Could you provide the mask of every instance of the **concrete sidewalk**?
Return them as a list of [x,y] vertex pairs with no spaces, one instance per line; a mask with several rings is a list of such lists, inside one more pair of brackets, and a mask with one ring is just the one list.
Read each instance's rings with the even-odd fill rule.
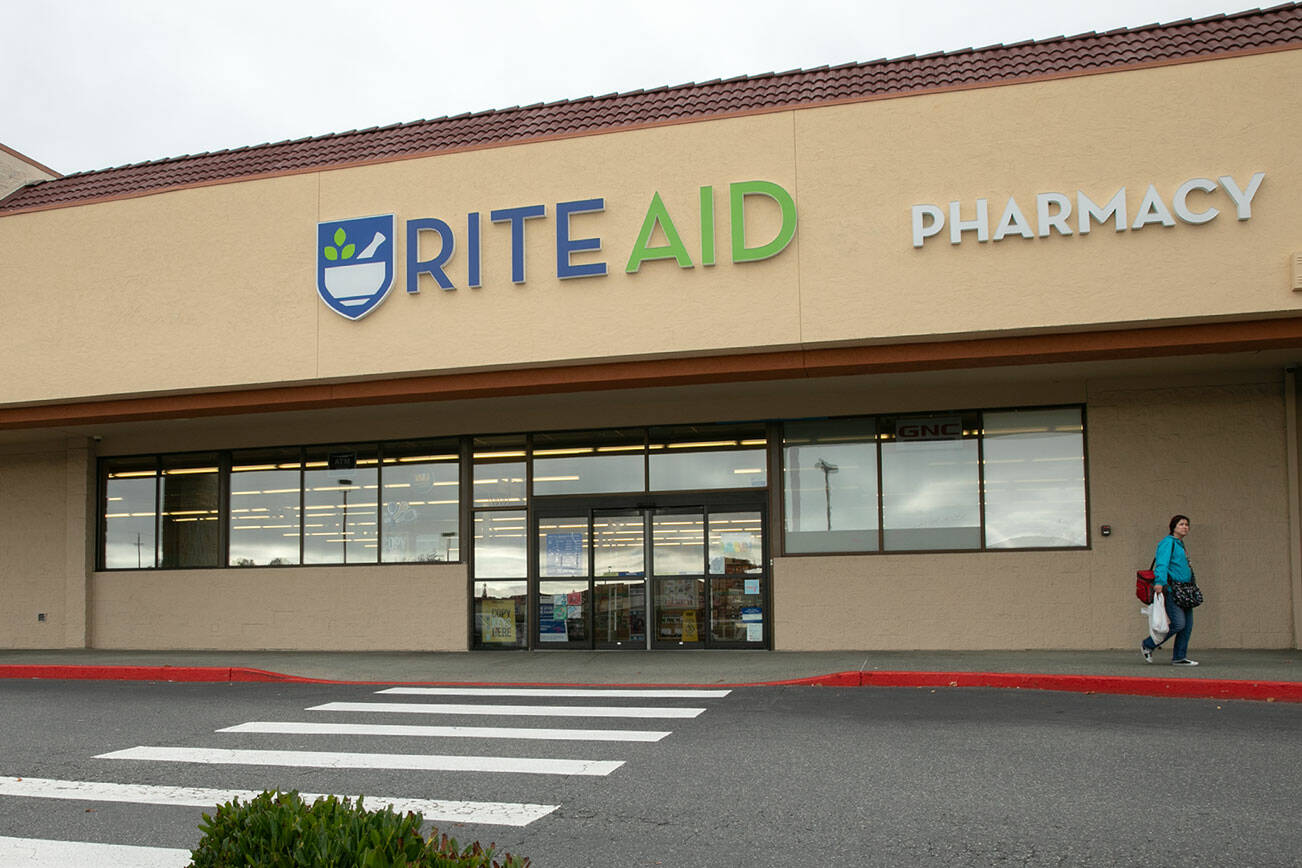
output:
[[[0,678],[148,678],[152,680],[223,680],[221,669],[236,673],[228,680],[316,680],[354,682],[418,682],[575,685],[624,684],[732,685],[790,683],[1036,687],[1106,692],[1149,692],[1161,695],[1188,695],[1214,683],[1288,684],[1302,694],[1302,650],[1197,649],[1198,668],[1169,666],[1169,655],[1146,665],[1137,648],[1132,651],[848,651],[840,652],[690,651],[511,651],[447,653],[404,652],[181,651],[117,651],[82,649],[0,651]],[[1152,690],[1110,690],[1118,683],[1130,685],[1135,679],[1154,683]],[[255,672],[276,674],[274,678],[237,677]],[[975,679],[979,673],[1004,675],[1005,679]],[[1207,695],[1228,696],[1221,687]],[[213,677],[198,677],[207,669]]]

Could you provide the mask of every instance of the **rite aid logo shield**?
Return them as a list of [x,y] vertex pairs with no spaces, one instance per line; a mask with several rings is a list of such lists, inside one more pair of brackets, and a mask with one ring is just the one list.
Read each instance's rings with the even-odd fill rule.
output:
[[351,320],[358,320],[378,307],[391,289],[394,277],[394,256],[395,216],[386,215],[318,223],[317,262],[317,285],[319,297],[335,312]]

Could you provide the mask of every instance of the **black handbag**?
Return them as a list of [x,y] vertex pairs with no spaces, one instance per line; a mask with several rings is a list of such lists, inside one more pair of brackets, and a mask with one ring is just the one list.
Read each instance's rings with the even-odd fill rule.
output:
[[1204,601],[1203,595],[1193,579],[1187,582],[1171,581],[1167,583],[1167,590],[1174,605],[1187,609],[1191,609],[1201,605]]

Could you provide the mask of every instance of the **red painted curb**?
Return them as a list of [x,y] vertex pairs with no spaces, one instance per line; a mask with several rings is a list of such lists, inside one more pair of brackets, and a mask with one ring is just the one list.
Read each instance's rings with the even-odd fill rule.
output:
[[48,679],[115,680],[189,682],[291,682],[315,680],[249,668],[229,667],[133,666],[30,664],[0,665],[0,679]]
[[[603,684],[607,687],[714,688],[757,686],[792,686],[1034,689],[1086,693],[1235,700],[1302,702],[1302,682],[1236,680],[1192,677],[1176,678],[974,672],[887,671],[847,671],[788,680],[726,684]],[[535,687],[580,687],[596,685],[564,683],[349,681],[303,677],[244,667],[118,666],[33,664],[0,664],[0,679],[127,680],[145,681],[340,684],[424,684]]]
[[1294,702],[1302,702],[1302,682],[1260,681],[1190,677],[1178,678],[971,672],[865,671],[849,671],[803,680],[799,683],[829,686],[928,687],[1028,689],[1147,696]]

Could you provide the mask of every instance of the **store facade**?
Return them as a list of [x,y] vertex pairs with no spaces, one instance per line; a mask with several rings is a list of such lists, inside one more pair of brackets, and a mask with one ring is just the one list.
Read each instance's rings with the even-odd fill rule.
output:
[[1140,623],[1126,577],[1146,564],[1172,512],[1195,517],[1190,544],[1211,599],[1197,630],[1204,646],[1296,648],[1302,621],[1296,360],[1302,355],[1302,167],[1295,157],[1302,103],[1281,85],[1302,74],[1302,7],[1292,6],[1183,24],[517,109],[42,180],[0,199],[0,280],[8,311],[0,361],[0,647],[407,649],[678,649],[1129,648]]

